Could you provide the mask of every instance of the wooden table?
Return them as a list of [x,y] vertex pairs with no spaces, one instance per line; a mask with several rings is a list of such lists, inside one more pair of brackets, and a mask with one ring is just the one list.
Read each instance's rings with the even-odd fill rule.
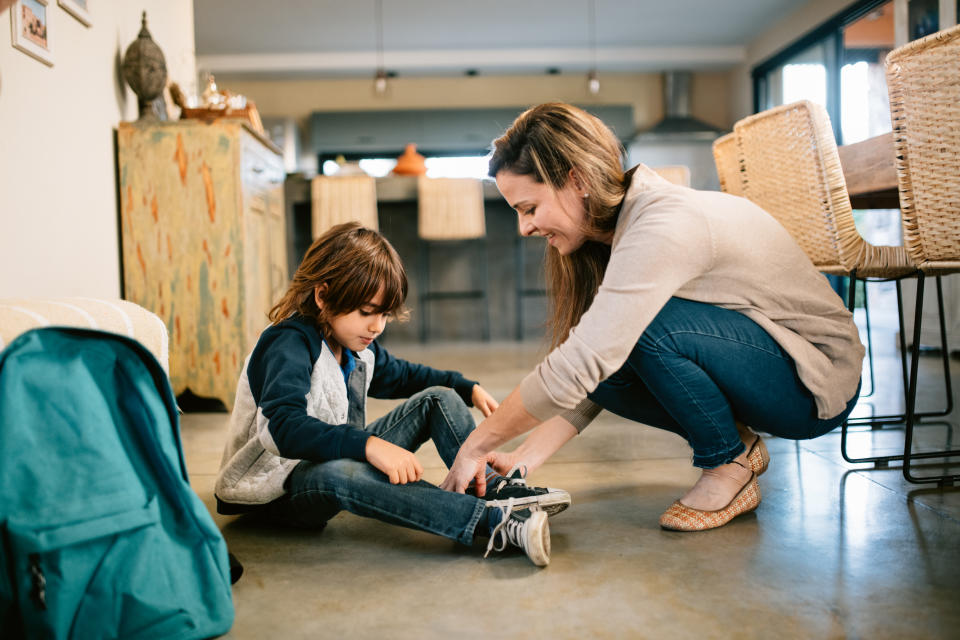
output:
[[858,143],[840,146],[838,150],[851,202],[854,209],[896,209],[900,207],[895,161],[895,154],[892,131]]

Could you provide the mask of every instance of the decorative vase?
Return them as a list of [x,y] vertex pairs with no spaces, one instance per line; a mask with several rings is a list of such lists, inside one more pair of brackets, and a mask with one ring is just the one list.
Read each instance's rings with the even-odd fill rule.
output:
[[417,176],[426,174],[425,160],[424,156],[418,153],[414,143],[407,144],[403,153],[398,157],[397,162],[393,170],[394,175],[410,175]]
[[159,47],[153,40],[147,28],[146,11],[142,15],[142,26],[136,40],[128,46],[123,58],[122,67],[123,76],[137,96],[138,100],[139,120],[160,120],[152,102],[161,97],[166,84],[167,72],[164,55]]

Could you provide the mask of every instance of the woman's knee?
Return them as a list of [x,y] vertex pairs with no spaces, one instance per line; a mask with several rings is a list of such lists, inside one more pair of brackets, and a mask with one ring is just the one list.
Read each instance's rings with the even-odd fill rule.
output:
[[670,298],[648,325],[638,341],[637,346],[643,352],[657,353],[667,350],[678,350],[674,337],[679,333],[688,333],[691,329],[691,322],[705,311],[704,307],[712,306],[678,298]]

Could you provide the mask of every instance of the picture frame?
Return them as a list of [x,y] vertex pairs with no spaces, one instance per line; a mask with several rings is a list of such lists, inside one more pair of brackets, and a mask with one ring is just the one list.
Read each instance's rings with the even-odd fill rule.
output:
[[53,66],[53,57],[51,51],[49,28],[49,0],[17,0],[10,8],[12,34],[11,39],[12,46],[24,52],[49,66]]
[[88,27],[92,25],[92,20],[89,7],[90,0],[58,0],[58,4],[65,10],[77,19],[81,23]]

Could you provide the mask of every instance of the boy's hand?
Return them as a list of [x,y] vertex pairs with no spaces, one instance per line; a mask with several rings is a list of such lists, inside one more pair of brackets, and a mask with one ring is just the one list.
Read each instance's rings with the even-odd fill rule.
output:
[[471,399],[473,406],[480,410],[484,417],[488,417],[498,408],[499,404],[485,389],[478,384],[473,386]]
[[390,484],[404,484],[422,479],[424,469],[414,454],[408,450],[371,435],[366,441],[365,452],[368,462],[388,476]]

